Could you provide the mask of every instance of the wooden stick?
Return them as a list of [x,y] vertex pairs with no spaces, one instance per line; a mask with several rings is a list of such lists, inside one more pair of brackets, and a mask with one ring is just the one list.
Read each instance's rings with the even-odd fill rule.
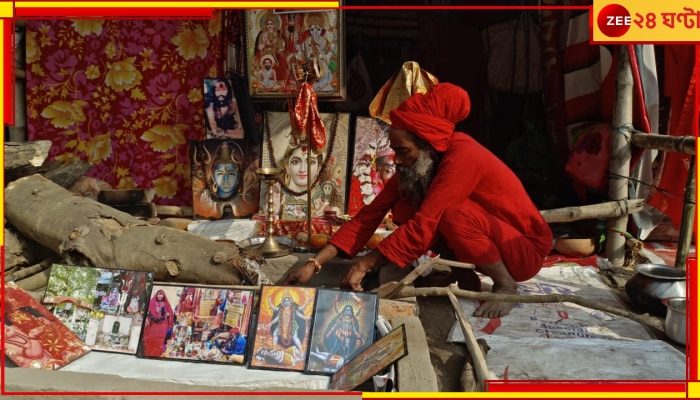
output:
[[[476,292],[460,289],[455,289],[450,291],[457,296],[475,300],[481,300],[485,301],[492,300],[516,303],[554,303],[567,302],[577,304],[581,306],[598,310],[633,320],[659,330],[660,331],[665,331],[662,321],[657,318],[651,317],[647,314],[638,314],[597,302],[585,299],[579,296],[573,295],[562,295],[558,294],[548,295],[516,295],[496,294],[489,292]],[[400,298],[426,296],[445,296],[450,289],[443,287],[417,288],[411,288],[405,287],[394,294],[394,298]]]
[[465,263],[451,260],[443,259],[438,256],[433,259],[436,264],[440,264],[452,267],[464,268],[469,269],[475,269],[475,265],[470,263]]
[[[460,381],[461,387],[463,392],[477,392],[478,390],[473,362],[473,361],[470,355],[466,361],[461,373]],[[490,348],[485,339],[480,338],[476,340],[479,345],[480,350],[484,357],[486,357]]]
[[[632,146],[627,127],[632,127],[632,104],[634,84],[627,45],[621,45],[619,55],[617,59],[617,84],[615,102],[615,108],[613,116],[613,131],[610,137],[610,181],[608,185],[608,198],[612,200],[624,200],[629,198],[629,194],[627,178],[630,172],[630,160],[632,156]],[[605,238],[605,255],[614,267],[621,267],[625,261],[625,237],[619,233],[627,230],[627,213],[625,215],[608,219],[607,232]]]
[[676,152],[695,155],[696,153],[696,138],[693,136],[686,136],[664,135],[652,133],[632,132],[631,138],[634,145],[645,148],[665,151],[670,152]]
[[686,270],[686,260],[691,246],[696,205],[695,207],[696,194],[695,196],[696,183],[695,185],[696,170],[695,166],[696,162],[696,157],[692,156],[690,160],[685,190],[684,203],[678,243],[675,262],[675,267]]
[[539,210],[547,223],[569,222],[586,219],[619,217],[624,216],[642,211],[645,203],[644,199],[622,200],[614,201],[591,205],[570,207],[546,210]]
[[394,298],[394,294],[403,288],[409,285],[423,273],[429,267],[437,262],[438,257],[426,261],[420,264],[408,274],[399,282],[389,282],[380,286],[372,291],[378,293],[380,298]]
[[451,291],[458,287],[452,283],[446,292],[454,308],[465,338],[466,344],[473,361],[477,380],[477,386],[480,390],[478,391],[483,391],[485,383],[489,378],[489,372],[485,358],[477,341],[468,319],[464,313],[455,294]]

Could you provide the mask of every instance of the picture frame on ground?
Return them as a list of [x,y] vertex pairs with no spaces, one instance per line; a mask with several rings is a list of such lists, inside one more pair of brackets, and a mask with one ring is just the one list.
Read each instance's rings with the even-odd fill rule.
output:
[[228,78],[223,77],[219,78],[206,78],[203,80],[204,94],[204,117],[207,139],[243,139],[245,135],[244,128],[239,105],[239,98],[235,95],[233,82]]
[[331,376],[329,387],[330,390],[352,391],[392,364],[408,354],[406,336],[405,325],[400,325],[385,336],[381,338],[343,366],[336,373]]
[[[283,220],[296,221],[306,221],[307,205],[307,179],[311,181],[311,217],[323,217],[328,210],[341,215],[345,213],[345,201],[348,152],[349,113],[321,113],[320,116],[326,129],[326,146],[318,150],[311,150],[312,166],[309,174],[307,162],[309,153],[307,146],[297,143],[292,135],[289,112],[265,112],[262,154],[262,166],[278,168],[282,171],[279,181],[273,184],[273,201],[274,215]],[[268,187],[267,182],[261,182],[260,210],[266,210]]]
[[141,330],[146,312],[146,304],[153,280],[153,272],[108,269],[94,267],[53,264],[42,303],[46,307],[92,349],[101,351],[132,354],[136,353]]
[[340,100],[345,97],[345,63],[343,11],[337,9],[315,10],[298,10],[294,12],[282,12],[271,9],[246,9],[246,53],[249,87],[252,99],[286,98],[297,91],[297,82],[303,81],[308,74],[314,74],[314,90],[319,99]]
[[310,334],[313,321],[313,313],[317,288],[263,285],[261,290],[256,331],[253,341],[252,351],[249,368],[301,371],[305,370],[309,347]]
[[345,291],[335,289],[319,288],[317,294],[307,367],[305,372],[321,374],[333,374],[374,342],[375,338],[375,324],[378,313],[378,293]]
[[371,202],[381,191],[389,180],[396,172],[396,167],[394,163],[394,152],[391,148],[388,136],[390,125],[376,118],[361,116],[357,116],[355,122],[354,149],[348,193],[347,213],[352,216],[356,215],[360,209]]
[[248,347],[248,339],[255,296],[255,288],[243,288],[155,284],[151,293],[146,318],[137,353],[138,357],[198,362],[233,364],[245,364]]
[[59,369],[83,356],[92,350],[59,319],[30,294],[13,282],[6,282],[4,289],[4,317],[3,347],[6,356],[20,367],[53,370]]
[[227,219],[249,217],[258,212],[260,203],[260,180],[255,171],[260,165],[260,147],[250,144],[243,140],[229,140],[207,139],[209,140],[190,141],[190,155],[191,177],[193,197],[193,212],[196,217],[212,219]]

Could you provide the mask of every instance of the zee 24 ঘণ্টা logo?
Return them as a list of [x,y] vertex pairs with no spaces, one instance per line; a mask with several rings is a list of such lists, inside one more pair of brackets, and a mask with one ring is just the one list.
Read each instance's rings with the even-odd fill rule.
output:
[[[626,40],[645,42],[654,42],[696,41],[700,33],[700,12],[692,7],[682,0],[663,0],[665,1],[629,2],[627,6],[633,5],[636,12],[632,12],[622,4],[614,3],[605,5],[599,10],[595,20],[598,31],[608,38],[598,37],[603,40],[616,39],[620,41],[624,35]],[[632,27],[634,32],[629,32]]]

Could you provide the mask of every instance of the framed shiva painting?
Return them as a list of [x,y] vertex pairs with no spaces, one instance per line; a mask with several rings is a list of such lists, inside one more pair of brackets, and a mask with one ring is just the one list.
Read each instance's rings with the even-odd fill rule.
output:
[[210,139],[199,141],[190,141],[190,161],[194,216],[211,219],[227,219],[251,216],[257,212],[259,205],[260,181],[255,171],[259,165],[260,147],[249,145],[247,141],[241,140],[228,140]]
[[297,82],[313,81],[314,90],[318,97],[330,100],[341,100],[345,93],[344,48],[343,40],[344,36],[343,15],[342,11],[337,9],[321,10],[302,10],[277,13],[272,9],[252,9],[246,11],[246,55],[250,94],[252,98],[285,98],[296,93]]

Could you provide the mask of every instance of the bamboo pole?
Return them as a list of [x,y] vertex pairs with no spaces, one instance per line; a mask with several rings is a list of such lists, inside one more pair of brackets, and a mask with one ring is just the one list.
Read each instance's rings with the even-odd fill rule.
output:
[[628,199],[591,205],[570,207],[546,210],[539,211],[547,223],[569,222],[586,219],[603,218],[611,218],[624,216],[642,211],[645,203],[645,199]]
[[696,175],[695,167],[696,161],[696,156],[691,156],[689,164],[689,168],[685,190],[684,203],[683,211],[679,235],[679,240],[676,254],[675,265],[677,268],[686,269],[686,260],[691,244],[693,232],[693,228],[695,217],[695,205],[696,197],[695,193],[696,187],[695,181]]
[[632,132],[631,138],[634,145],[639,147],[670,152],[676,152],[695,155],[696,153],[696,138],[692,136],[680,136],[664,135],[652,133]]
[[464,335],[466,344],[472,359],[477,380],[477,386],[482,392],[485,387],[485,383],[489,377],[489,372],[484,355],[478,343],[470,323],[456,297],[452,290],[459,288],[454,283],[446,291],[446,293],[455,310],[457,318]]
[[[633,118],[633,81],[627,45],[621,45],[619,49],[616,97],[613,121],[614,132],[611,136],[611,148],[609,188],[609,199],[615,201],[628,199],[629,195],[627,177],[630,171],[631,147],[631,141],[628,128],[632,128]],[[612,265],[618,267],[624,265],[625,245],[625,237],[620,232],[627,231],[628,215],[610,218],[607,222],[606,247],[606,256]]]

